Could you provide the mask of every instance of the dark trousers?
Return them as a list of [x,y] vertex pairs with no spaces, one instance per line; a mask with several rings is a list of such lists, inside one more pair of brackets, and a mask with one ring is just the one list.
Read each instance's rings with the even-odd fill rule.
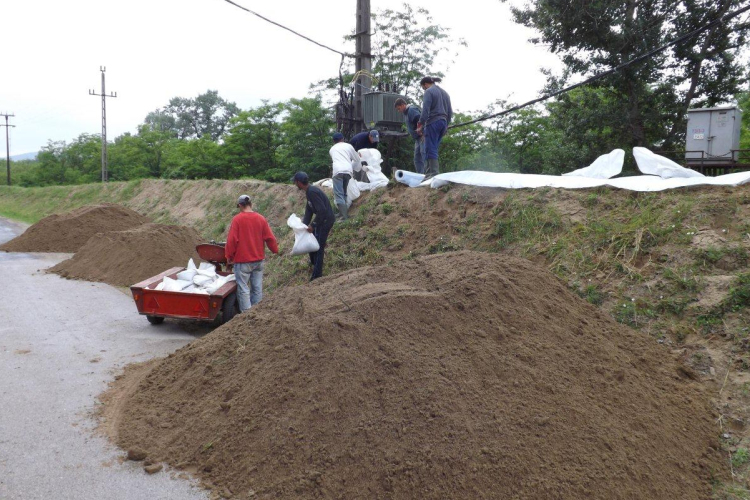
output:
[[311,263],[313,266],[313,272],[311,278],[311,280],[321,277],[323,273],[324,257],[324,251],[329,233],[333,226],[332,224],[324,226],[316,226],[313,233],[319,243],[320,249],[316,252],[312,252],[309,254]]

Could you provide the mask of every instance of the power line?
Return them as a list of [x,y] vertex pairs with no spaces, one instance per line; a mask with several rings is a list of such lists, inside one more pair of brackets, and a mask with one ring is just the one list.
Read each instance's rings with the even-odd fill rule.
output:
[[15,125],[9,125],[8,121],[9,117],[13,117],[16,115],[4,113],[0,115],[5,117],[5,125],[0,124],[0,127],[6,127],[6,154],[7,176],[7,185],[10,186],[11,184],[10,157],[9,148],[9,130],[11,127],[15,127]]
[[601,79],[634,64],[642,61],[662,52],[668,48],[681,43],[718,24],[726,22],[739,15],[750,10],[750,5],[726,14],[707,24],[677,38],[668,43],[623,63],[611,69],[593,76],[583,81],[569,86],[549,94],[494,114],[483,116],[476,119],[460,123],[454,124],[448,127],[450,129],[461,127],[484,121],[501,116],[549,99],[568,92],[574,89],[588,84]]
[[353,58],[356,57],[352,54],[345,53],[318,42],[287,27],[279,23],[267,18],[256,12],[240,5],[231,0],[225,0],[226,2],[254,15],[267,22],[290,32],[297,36],[328,50],[338,54],[344,57],[349,57]]

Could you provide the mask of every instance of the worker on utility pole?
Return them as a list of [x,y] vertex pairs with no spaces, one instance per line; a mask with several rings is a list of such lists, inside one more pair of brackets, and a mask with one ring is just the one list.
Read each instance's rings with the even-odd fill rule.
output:
[[415,172],[422,174],[424,173],[425,155],[425,142],[424,137],[417,132],[418,124],[421,114],[421,110],[418,106],[409,104],[402,98],[396,98],[395,105],[396,110],[405,115],[406,119],[407,130],[411,137],[415,140],[414,157]]
[[424,91],[422,111],[418,124],[417,132],[424,136],[425,140],[426,165],[425,180],[429,179],[439,174],[438,148],[447,130],[448,124],[452,121],[453,112],[449,95],[445,90],[435,84],[441,82],[442,78],[426,76],[419,82]]
[[240,313],[244,312],[262,300],[262,287],[265,253],[264,244],[276,255],[279,251],[277,241],[266,219],[252,209],[252,203],[248,195],[241,195],[237,202],[240,212],[232,220],[225,248],[225,255],[228,263],[233,265],[237,287],[237,291]]
[[361,171],[361,159],[359,155],[351,144],[344,141],[344,135],[338,132],[333,134],[334,145],[330,148],[329,153],[332,160],[332,180],[333,184],[334,200],[343,221],[348,219],[347,188],[350,181],[355,171]]
[[302,222],[308,226],[308,232],[313,233],[319,244],[319,251],[309,253],[311,264],[313,268],[310,282],[322,276],[324,260],[324,252],[328,236],[335,222],[335,218],[332,206],[326,194],[318,187],[309,185],[309,176],[304,172],[297,172],[292,179],[296,187],[300,190],[305,191],[306,197],[306,210]]

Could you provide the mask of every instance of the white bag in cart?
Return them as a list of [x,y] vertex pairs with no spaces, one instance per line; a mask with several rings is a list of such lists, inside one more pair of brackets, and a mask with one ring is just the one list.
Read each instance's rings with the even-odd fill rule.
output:
[[307,231],[307,227],[296,214],[292,214],[288,219],[287,224],[293,231],[295,235],[295,242],[291,254],[292,256],[305,254],[318,251],[320,247],[318,242],[314,235]]

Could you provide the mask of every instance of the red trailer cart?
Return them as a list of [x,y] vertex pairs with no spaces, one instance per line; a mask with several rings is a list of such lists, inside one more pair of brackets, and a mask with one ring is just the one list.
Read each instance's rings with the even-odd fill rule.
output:
[[[145,316],[150,323],[156,325],[161,324],[165,318],[171,318],[192,319],[202,321],[218,321],[225,323],[232,319],[238,310],[236,294],[236,285],[235,281],[229,281],[211,295],[155,290],[156,286],[166,277],[176,279],[176,275],[186,269],[182,267],[175,267],[153,277],[147,279],[130,287],[135,302],[139,313]],[[224,247],[220,244],[211,243],[199,245],[195,248],[202,260],[215,264],[218,275],[225,276],[232,274],[231,265],[226,265],[226,260],[224,256]]]

